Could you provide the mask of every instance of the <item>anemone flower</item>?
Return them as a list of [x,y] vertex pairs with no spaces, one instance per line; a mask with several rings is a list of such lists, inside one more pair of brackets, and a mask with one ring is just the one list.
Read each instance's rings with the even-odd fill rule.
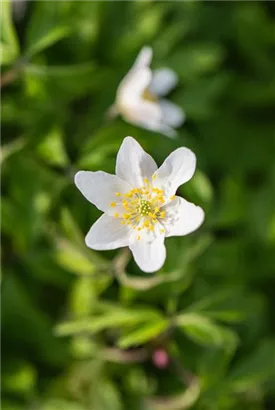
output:
[[130,70],[119,85],[116,95],[115,103],[109,112],[112,115],[120,114],[126,121],[139,127],[161,133],[169,137],[174,138],[177,134],[175,130],[183,124],[185,117],[183,110],[177,105],[166,99],[162,98],[174,88],[178,82],[178,78],[175,72],[168,68],[164,68],[153,71],[149,68],[152,58],[152,49],[149,47],[143,47]]
[[202,223],[204,219],[204,212],[200,207],[193,204],[175,194],[178,187],[192,178],[196,165],[196,156],[190,149],[183,147],[177,149],[170,154],[159,168],[151,156],[145,152],[136,140],[131,137],[126,137],[123,141],[118,153],[116,163],[116,176],[100,171],[95,172],[79,171],[75,177],[75,184],[88,201],[105,213],[92,226],[85,239],[86,245],[95,250],[108,250],[123,247],[129,247],[138,266],[145,272],[153,272],[159,270],[163,265],[166,258],[165,237],[186,235],[196,230]]

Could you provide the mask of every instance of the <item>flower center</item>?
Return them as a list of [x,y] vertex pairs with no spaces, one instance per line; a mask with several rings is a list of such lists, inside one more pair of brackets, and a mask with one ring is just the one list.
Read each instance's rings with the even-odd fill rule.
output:
[[149,214],[152,210],[152,206],[150,202],[146,200],[142,199],[141,199],[139,203],[139,206],[137,207],[137,211],[140,215],[145,216],[149,215]]
[[142,98],[145,100],[153,102],[157,102],[158,101],[158,97],[154,94],[150,92],[148,88],[147,88],[143,91],[142,96]]
[[[154,231],[156,224],[165,218],[165,210],[160,209],[165,204],[164,191],[157,188],[153,188],[147,179],[144,179],[144,185],[140,188],[135,188],[122,195],[119,192],[115,194],[121,199],[117,202],[113,202],[109,205],[120,210],[123,209],[123,213],[115,212],[114,216],[122,219],[121,224],[126,224],[135,230],[140,231],[144,230],[149,231]],[[161,227],[160,232],[165,232]],[[140,235],[136,238],[140,240]]]

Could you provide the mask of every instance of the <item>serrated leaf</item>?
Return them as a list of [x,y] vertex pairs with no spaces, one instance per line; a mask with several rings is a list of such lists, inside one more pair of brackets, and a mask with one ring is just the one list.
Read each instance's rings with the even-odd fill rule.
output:
[[9,64],[13,62],[17,58],[19,54],[19,47],[17,38],[15,30],[13,24],[12,20],[11,5],[11,0],[6,0],[1,2],[1,64]]
[[123,349],[128,348],[132,346],[142,344],[151,341],[165,331],[169,325],[168,320],[164,319],[158,319],[157,321],[146,323],[135,330],[130,332],[123,336],[118,340],[118,346]]

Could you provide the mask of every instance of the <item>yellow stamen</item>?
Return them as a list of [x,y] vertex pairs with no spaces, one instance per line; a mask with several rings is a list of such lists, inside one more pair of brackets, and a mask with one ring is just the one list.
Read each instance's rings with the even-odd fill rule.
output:
[[153,188],[147,177],[144,180],[145,185],[139,188],[134,188],[124,194],[121,204],[124,209],[124,214],[114,214],[119,216],[117,217],[123,218],[123,225],[126,224],[130,226],[134,230],[141,231],[144,229],[148,231],[154,231],[155,226],[157,226],[159,220],[165,217],[165,211],[161,211],[162,204],[166,203],[164,196],[164,191],[158,188]]
[[119,196],[117,197],[121,196],[121,193],[120,192],[116,192],[116,196]]
[[110,205],[111,207],[115,207],[116,205],[115,201],[114,203],[113,201]]
[[171,201],[175,199],[176,197],[176,195],[172,195],[170,198]]

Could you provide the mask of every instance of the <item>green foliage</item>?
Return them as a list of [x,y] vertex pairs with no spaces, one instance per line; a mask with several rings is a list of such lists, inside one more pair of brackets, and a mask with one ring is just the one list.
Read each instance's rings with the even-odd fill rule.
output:
[[[2,405],[4,410],[122,410],[191,409],[198,410],[262,410],[274,407],[275,364],[274,309],[275,224],[274,111],[275,100],[274,51],[274,8],[271,2],[181,2],[27,1],[24,15],[16,19],[11,1],[5,0],[1,2],[2,174]],[[116,153],[123,138],[132,134],[160,164],[171,151],[182,145],[192,148],[197,156],[197,170],[193,179],[179,189],[179,194],[203,207],[206,212],[206,221],[199,231],[188,236],[167,239],[167,260],[162,270],[153,275],[143,274],[125,251],[95,252],[85,247],[84,236],[101,213],[83,198],[73,184],[73,176],[78,169],[114,171]],[[154,51],[153,68],[168,66],[178,72],[179,84],[169,97],[184,108],[187,119],[175,140],[127,124],[120,118],[109,121],[105,113],[114,101],[116,88],[144,44],[152,45]],[[168,353],[169,365],[164,369],[159,368],[154,353],[163,350]]]
[[17,38],[15,30],[13,25],[12,18],[12,14],[11,3],[8,1],[3,1],[1,4],[1,11],[2,15],[1,20],[1,64],[9,64],[13,63],[19,54],[19,47]]

